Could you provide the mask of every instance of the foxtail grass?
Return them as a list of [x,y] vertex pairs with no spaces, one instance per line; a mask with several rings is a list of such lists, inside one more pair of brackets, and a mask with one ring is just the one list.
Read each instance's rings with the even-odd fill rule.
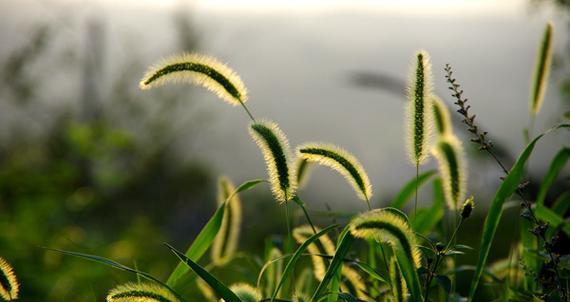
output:
[[550,71],[551,67],[553,47],[553,26],[552,22],[548,22],[545,28],[541,42],[538,51],[533,77],[533,81],[531,90],[529,106],[530,106],[530,119],[527,139],[530,139],[534,126],[535,118],[542,106],[544,99],[544,95],[547,88]]
[[149,89],[163,85],[167,83],[174,83],[178,82],[191,83],[204,87],[212,92],[226,102],[234,106],[242,106],[250,118],[254,120],[253,116],[245,104],[248,99],[247,91],[246,87],[239,76],[231,68],[212,57],[196,54],[185,54],[172,56],[163,60],[155,65],[150,67],[139,84],[141,89]]
[[274,122],[269,121],[253,122],[249,130],[251,136],[260,149],[265,160],[268,173],[268,179],[275,199],[280,203],[284,203],[290,200],[296,194],[297,185],[295,167],[291,162],[291,158],[288,140],[284,134]]
[[[432,88],[431,71],[431,65],[429,61],[429,56],[426,51],[421,51],[416,54],[414,66],[410,77],[408,89],[408,101],[406,105],[406,145],[409,159],[416,168],[416,180],[419,176],[419,168],[421,164],[425,163],[429,156],[429,142],[432,130],[432,117],[431,92]],[[416,184],[416,189],[414,203],[414,220],[417,212],[418,194],[418,189]]]
[[6,260],[0,257],[0,296],[3,300],[8,301],[17,300],[19,293],[19,284],[13,268]]
[[148,302],[181,302],[170,291],[163,287],[156,284],[148,283],[128,283],[119,286],[110,291],[106,298],[107,302],[137,302],[141,301]]
[[359,161],[349,152],[339,147],[330,144],[308,143],[297,148],[297,156],[310,162],[312,162],[329,167],[344,176],[345,178],[353,188],[359,198],[367,202],[369,209],[371,209],[370,203],[370,199],[372,196],[372,188],[368,176]]
[[458,205],[464,198],[466,191],[466,180],[467,176],[464,152],[460,142],[454,135],[449,134],[440,138],[433,148],[432,151],[437,160],[439,169],[442,179],[446,202],[449,208],[454,211],[457,210]]
[[391,257],[388,268],[392,292],[395,302],[405,302],[407,298],[406,298],[408,294],[406,285],[400,269],[395,257]]
[[307,159],[303,158],[297,158],[296,162],[297,180],[298,187],[301,188],[305,186],[308,181],[311,168],[311,164]]
[[219,206],[228,200],[228,201],[220,229],[212,244],[211,255],[212,261],[215,265],[220,266],[224,265],[232,259],[237,249],[241,226],[242,214],[241,201],[238,194],[233,194],[236,190],[235,185],[226,177],[220,177],[218,184],[218,196],[217,201]]
[[433,113],[433,123],[437,132],[438,136],[442,136],[453,133],[453,129],[449,112],[449,110],[443,101],[437,96],[433,95],[431,99],[432,103]]
[[421,267],[421,253],[417,246],[415,236],[413,231],[407,222],[400,216],[389,211],[381,209],[377,209],[359,215],[350,222],[350,231],[354,237],[388,243],[403,251],[412,262],[416,268]]
[[[244,283],[237,283],[230,286],[230,290],[236,294],[242,302],[257,302],[261,300],[262,296],[259,290],[256,288],[248,284]],[[222,299],[221,301],[226,301]]]
[[[313,266],[313,273],[316,280],[322,281],[326,273],[327,265],[323,255],[327,255],[331,256],[335,254],[336,250],[334,243],[326,233],[317,240],[306,248],[309,252]],[[364,294],[366,287],[357,271],[345,265],[342,268],[342,274],[344,281],[341,285],[341,290],[356,293],[359,298],[365,298]],[[296,227],[293,231],[293,236],[298,244],[302,244],[313,235],[315,230],[309,225]],[[316,231],[318,232],[321,230],[316,227]]]

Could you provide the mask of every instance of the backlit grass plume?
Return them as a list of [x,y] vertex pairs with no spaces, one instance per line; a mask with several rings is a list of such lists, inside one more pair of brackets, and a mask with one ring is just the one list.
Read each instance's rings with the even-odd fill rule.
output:
[[290,200],[296,192],[297,186],[295,167],[290,161],[291,156],[288,141],[286,137],[276,124],[270,121],[252,122],[249,130],[250,134],[260,149],[264,157],[268,173],[268,179],[271,185],[273,194],[276,200],[282,203]]
[[437,132],[438,136],[440,136],[453,133],[452,125],[450,116],[449,111],[447,107],[443,101],[438,97],[434,95],[431,99],[432,103],[433,115],[433,123]]
[[[254,287],[248,284],[244,283],[238,283],[230,286],[230,290],[236,294],[236,296],[238,296],[242,302],[257,302],[261,300],[262,298],[261,293]],[[224,301],[222,298],[220,301]]]
[[[313,266],[313,274],[318,281],[322,281],[325,276],[327,267],[325,259],[321,255],[327,255],[331,256],[335,254],[336,250],[334,243],[327,234],[323,234],[316,242],[309,245],[307,249],[311,255],[310,255]],[[359,298],[363,298],[365,297],[364,293],[366,289],[366,286],[357,272],[348,266],[344,265],[341,270],[344,282],[341,284],[341,290],[356,293]],[[308,225],[304,225],[296,228],[293,231],[293,236],[297,243],[301,244],[314,234],[312,227]],[[317,227],[316,232],[320,231]]]
[[[311,259],[313,266],[313,272],[316,279],[320,281],[324,278],[326,272],[327,266],[323,257],[319,256],[321,254],[327,254],[332,251],[331,255],[335,253],[335,248],[334,244],[329,237],[325,234],[319,238],[319,240],[314,243],[309,245],[307,249],[311,255]],[[309,225],[306,225],[295,228],[293,231],[293,237],[299,245],[301,244],[314,234],[312,229]],[[315,230],[318,232],[321,230],[317,229]]]
[[547,23],[539,49],[534,72],[533,79],[530,102],[530,111],[532,115],[536,115],[539,111],[543,102],[544,94],[546,90],[550,71],[552,58],[553,24],[550,22]]
[[[241,201],[238,195],[236,193],[228,203],[224,215],[220,229],[212,245],[211,253],[211,257],[214,264],[220,266],[225,264],[231,260],[234,255],[237,248],[240,233],[242,216]],[[218,184],[218,206],[225,202],[236,189],[234,184],[226,177],[220,177]]]
[[180,302],[169,290],[161,286],[151,283],[129,283],[118,286],[107,295],[107,302]]
[[428,54],[424,51],[419,51],[416,56],[415,62],[408,89],[408,100],[406,108],[407,147],[410,160],[414,165],[418,166],[425,162],[429,155],[428,144],[430,139],[432,118],[431,95],[431,67]]
[[225,101],[236,106],[247,101],[247,92],[245,86],[237,74],[224,64],[211,57],[195,54],[183,54],[168,58],[150,68],[140,82],[140,89],[148,89],[162,85],[171,82],[188,82],[203,86],[216,94]]
[[0,257],[0,298],[6,301],[10,301],[18,299],[19,289],[19,284],[17,280],[16,276],[12,267],[6,260]]
[[349,183],[350,183],[360,199],[365,200],[368,204],[372,194],[372,188],[368,176],[359,161],[353,155],[339,147],[330,144],[308,143],[297,148],[297,156],[310,162],[314,162],[329,167],[343,175]]
[[393,296],[394,296],[395,302],[403,302],[408,301],[406,297],[408,294],[406,285],[399,266],[397,262],[395,257],[391,257],[389,263],[389,270],[388,268],[389,274],[391,287]]
[[407,257],[412,261],[416,268],[420,267],[421,263],[421,254],[416,244],[415,234],[407,222],[400,216],[389,211],[381,209],[376,209],[371,211],[361,214],[352,219],[350,223],[350,230],[353,236],[364,239],[385,242],[404,252]]
[[297,158],[296,162],[297,180],[298,187],[301,188],[306,184],[309,177],[310,172],[311,168],[311,163],[307,160],[304,158]]
[[448,205],[451,210],[456,210],[460,202],[464,200],[466,189],[466,167],[463,149],[458,139],[452,135],[447,135],[440,138],[434,147],[432,151],[437,160],[440,173],[442,178],[445,196]]
[[252,120],[255,120],[253,116],[245,104],[248,98],[246,87],[239,76],[230,68],[216,59],[212,57],[196,54],[191,54],[185,53],[183,54],[170,57],[149,68],[139,84],[141,89],[149,89],[160,86],[167,83],[186,82],[202,86],[214,93],[223,100],[232,105],[236,106],[241,105]]

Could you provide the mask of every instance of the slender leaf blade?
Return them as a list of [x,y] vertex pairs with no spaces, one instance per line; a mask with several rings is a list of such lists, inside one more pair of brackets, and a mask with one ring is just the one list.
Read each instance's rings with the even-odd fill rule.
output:
[[393,200],[390,206],[395,208],[402,209],[411,199],[415,193],[417,184],[418,189],[433,176],[437,173],[435,170],[430,170],[419,175],[417,179],[415,178],[409,181],[401,190],[396,196]]
[[227,302],[242,302],[240,298],[221,282],[202,267],[180,252],[170,245],[166,243],[164,244],[184,263],[190,268],[211,287],[218,296],[218,297],[223,299]]
[[[538,136],[531,142],[527,146],[518,158],[511,170],[503,181],[496,193],[490,207],[486,218],[484,224],[478,260],[475,272],[471,283],[468,301],[473,301],[481,276],[484,270],[493,240],[503,211],[502,207],[506,199],[510,197],[517,189],[523,177],[524,167],[532,152],[536,144],[550,130]],[[564,127],[569,127],[570,125],[561,125],[551,129],[551,130]]]
[[293,271],[295,265],[297,261],[310,244],[311,244],[320,237],[339,226],[337,225],[332,225],[314,234],[299,246],[286,265],[279,281],[273,292],[271,300],[275,299],[279,291],[289,276]]

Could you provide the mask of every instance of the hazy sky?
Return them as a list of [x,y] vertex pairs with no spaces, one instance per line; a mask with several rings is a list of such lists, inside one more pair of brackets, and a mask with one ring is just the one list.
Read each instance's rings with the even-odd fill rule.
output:
[[[379,74],[403,81],[407,79],[414,52],[423,48],[431,54],[434,71],[434,88],[451,105],[443,75],[443,65],[452,63],[479,120],[489,130],[517,154],[523,144],[521,130],[527,122],[529,84],[538,43],[546,20],[553,20],[556,28],[555,50],[562,52],[568,39],[568,15],[548,8],[537,9],[526,1],[455,1],[451,0],[429,1],[266,1],[260,0],[238,1],[227,0],[192,2],[168,0],[33,1],[29,0],[0,2],[0,54],[8,52],[26,41],[26,33],[38,22],[58,22],[62,24],[62,44],[80,48],[84,45],[85,24],[93,18],[103,23],[107,36],[106,51],[109,58],[104,70],[112,74],[114,64],[135,57],[149,65],[174,51],[178,37],[173,27],[172,17],[175,10],[187,13],[199,38],[200,51],[221,58],[239,73],[251,92],[249,106],[255,115],[279,122],[293,145],[314,140],[338,144],[354,153],[368,170],[378,196],[393,195],[396,187],[415,174],[415,169],[406,161],[403,138],[403,97],[387,91],[364,88],[353,83],[353,75],[363,72]],[[212,123],[204,126],[187,146],[193,148],[189,153],[206,159],[218,170],[240,181],[265,176],[261,155],[247,134],[247,118],[240,108],[229,107],[202,90],[194,90],[192,101],[214,113]],[[350,203],[358,202],[342,178],[324,169],[318,169],[315,180],[309,184],[309,198],[318,203],[334,200]],[[556,90],[556,76],[551,83],[543,111],[537,122],[538,129],[552,124],[563,108]],[[565,138],[555,135],[540,145],[530,167],[547,166],[542,160],[553,153]],[[480,178],[486,173],[497,174],[492,165],[474,175],[473,187],[497,185],[492,178]],[[56,78],[59,84],[50,88],[53,94],[65,94],[65,85],[74,85],[64,74]],[[324,187],[336,189],[324,192]]]

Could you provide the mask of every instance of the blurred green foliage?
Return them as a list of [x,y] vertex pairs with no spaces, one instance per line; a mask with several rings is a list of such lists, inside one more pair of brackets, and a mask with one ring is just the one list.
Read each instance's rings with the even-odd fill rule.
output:
[[[75,250],[103,255],[132,266],[136,265],[157,276],[168,275],[176,261],[160,244],[165,241],[187,241],[206,218],[192,216],[197,207],[207,211],[212,204],[212,176],[208,167],[196,160],[181,160],[174,147],[174,142],[179,133],[168,123],[178,108],[173,100],[182,98],[174,91],[160,97],[162,104],[151,106],[136,94],[136,83],[124,80],[135,78],[136,62],[129,62],[120,76],[113,83],[109,99],[104,102],[89,89],[98,81],[96,73],[86,72],[82,80],[84,84],[79,98],[69,106],[49,107],[41,90],[42,82],[52,74],[29,74],[30,65],[47,53],[55,28],[42,26],[33,32],[29,42],[3,59],[0,80],[0,100],[10,111],[3,123],[5,135],[0,143],[0,251],[14,266],[22,284],[22,296],[27,301],[92,301],[101,296],[118,281],[123,281],[130,277],[111,271],[107,268],[46,251],[43,247]],[[86,107],[95,114],[84,115]],[[187,45],[194,37],[189,37],[183,44]],[[149,102],[158,94],[150,94]],[[82,67],[83,62],[78,61],[76,67]],[[86,62],[83,67],[93,67]]]

